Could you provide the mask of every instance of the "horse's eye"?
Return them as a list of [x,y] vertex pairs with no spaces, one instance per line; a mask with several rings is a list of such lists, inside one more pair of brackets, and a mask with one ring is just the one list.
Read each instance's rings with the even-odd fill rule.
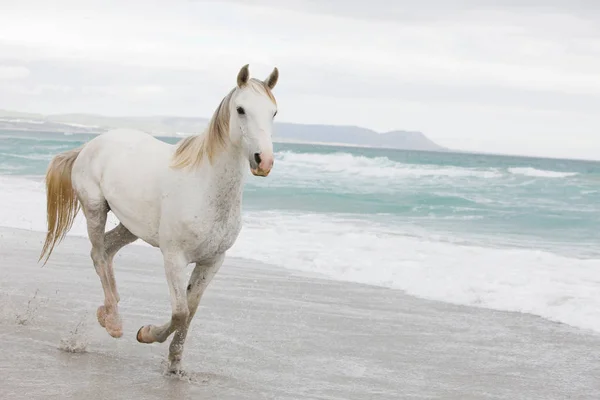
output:
[[240,115],[244,115],[245,113],[245,112],[244,108],[240,107],[237,107],[237,113]]
[[277,114],[277,111],[275,111],[273,117],[274,119]]

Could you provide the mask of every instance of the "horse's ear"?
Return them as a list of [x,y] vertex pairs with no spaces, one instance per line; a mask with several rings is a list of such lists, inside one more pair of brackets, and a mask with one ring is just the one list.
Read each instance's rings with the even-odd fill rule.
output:
[[264,82],[270,89],[273,89],[275,86],[277,82],[279,77],[279,73],[277,67],[275,67],[269,76]]
[[250,65],[246,64],[240,70],[237,77],[237,83],[238,87],[242,87],[248,82],[249,76],[249,66]]

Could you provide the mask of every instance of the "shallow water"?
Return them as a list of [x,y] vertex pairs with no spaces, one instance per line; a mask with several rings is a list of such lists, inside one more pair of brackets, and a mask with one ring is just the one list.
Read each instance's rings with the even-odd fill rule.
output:
[[[600,331],[600,198],[600,163],[582,161],[348,148],[276,143],[276,167],[267,179],[249,178],[244,195],[244,225],[241,236],[228,254],[335,279],[370,284],[401,290],[417,296],[454,303],[530,313],[583,328]],[[41,177],[51,157],[58,152],[77,146],[93,136],[27,132],[2,132],[0,136],[0,225],[41,231],[45,229],[45,201]],[[81,216],[72,231],[74,235],[87,235]],[[161,138],[172,144],[178,139]],[[261,242],[253,240],[259,234]]]
[[146,345],[137,343],[134,336],[141,324],[166,322],[170,315],[169,296],[158,251],[140,246],[127,246],[115,261],[117,285],[121,296],[120,309],[124,324],[124,336],[114,340],[95,322],[95,309],[103,302],[101,285],[89,259],[89,245],[86,239],[67,238],[44,268],[36,263],[42,234],[0,228],[0,253],[4,256],[0,273],[0,399],[190,399],[207,398],[230,399],[511,399],[596,399],[600,388],[598,381],[600,336],[524,314],[491,311],[417,299],[395,290],[310,278],[302,274],[246,260],[228,259],[206,292],[189,333],[184,352],[185,377],[166,376],[164,363],[169,343]]

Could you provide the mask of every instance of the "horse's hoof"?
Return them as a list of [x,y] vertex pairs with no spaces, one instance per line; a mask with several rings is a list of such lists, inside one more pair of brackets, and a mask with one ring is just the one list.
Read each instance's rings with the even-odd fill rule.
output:
[[121,324],[115,325],[111,324],[107,324],[105,328],[109,335],[113,337],[114,338],[118,338],[122,337],[123,333]]
[[187,374],[186,374],[184,370],[180,369],[170,369],[167,371],[167,375],[169,376],[178,377],[186,377]]
[[108,334],[114,338],[118,338],[122,337],[123,331],[122,333],[122,329],[112,330],[107,329]]
[[106,311],[105,306],[101,305],[103,306],[99,306],[97,310],[97,319],[100,325],[104,328],[105,328]]
[[[136,337],[137,341],[141,343],[146,343],[146,344],[155,342],[152,340],[144,339],[144,335],[142,331],[146,328],[149,332],[149,326],[142,326],[138,331]],[[145,333],[148,334],[148,332]]]
[[105,323],[106,317],[106,309],[104,306],[100,306],[96,312],[96,318],[98,318],[98,323],[99,323],[101,327],[105,328],[106,327]]
[[168,368],[166,372],[167,375],[174,376],[184,377],[187,375],[185,371],[182,368],[180,363],[174,363],[176,364],[171,364]]
[[109,335],[115,338],[120,338],[122,335],[122,324],[120,318],[117,314],[107,314],[105,306],[101,306],[98,308],[97,315],[98,321],[103,328],[109,333]]
[[141,332],[144,327],[143,325],[138,331],[136,335],[136,338],[138,342],[143,343],[144,343],[141,338]]

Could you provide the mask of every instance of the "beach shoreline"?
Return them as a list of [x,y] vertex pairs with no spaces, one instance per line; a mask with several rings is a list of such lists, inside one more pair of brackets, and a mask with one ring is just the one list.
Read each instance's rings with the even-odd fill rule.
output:
[[163,372],[168,343],[145,345],[135,342],[135,333],[142,324],[166,322],[171,308],[159,251],[145,246],[128,246],[115,258],[115,272],[121,299],[120,308],[124,323],[124,337],[113,340],[95,321],[95,308],[102,303],[102,289],[89,258],[88,239],[68,236],[46,266],[36,263],[44,234],[11,228],[0,228],[0,252],[3,258],[0,273],[0,333],[2,337],[0,397],[8,399],[197,398],[201,396],[242,399],[276,398],[281,399],[360,399],[367,398],[520,399],[598,398],[600,357],[596,356],[600,335],[530,315],[423,300],[392,289],[310,277],[303,273],[240,259],[228,258],[205,294],[189,334],[183,361],[189,377],[182,379],[166,377]]

